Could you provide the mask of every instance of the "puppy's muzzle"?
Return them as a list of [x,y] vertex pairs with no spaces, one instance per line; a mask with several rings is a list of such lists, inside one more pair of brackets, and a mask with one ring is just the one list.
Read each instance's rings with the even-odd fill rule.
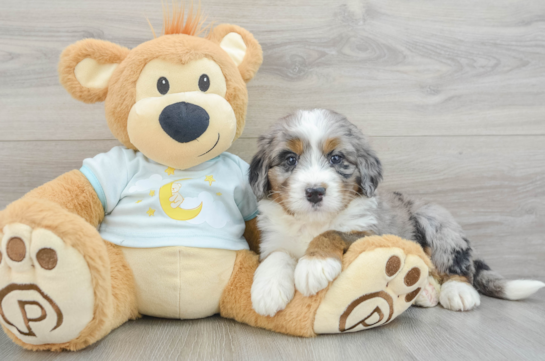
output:
[[325,194],[326,190],[324,187],[319,187],[315,188],[308,188],[305,190],[305,194],[308,201],[314,204],[321,202]]
[[208,129],[210,118],[206,110],[199,106],[191,103],[183,102],[179,102],[167,106],[163,109],[159,117],[159,122],[163,130],[173,139],[180,143],[188,143],[200,137]]

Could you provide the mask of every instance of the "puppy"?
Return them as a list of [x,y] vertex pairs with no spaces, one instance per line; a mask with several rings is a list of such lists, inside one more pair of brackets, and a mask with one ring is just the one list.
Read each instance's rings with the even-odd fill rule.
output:
[[[258,226],[262,234],[260,252],[262,261],[256,271],[251,292],[253,305],[257,313],[271,316],[283,309],[293,297],[296,288],[305,296],[313,295],[327,286],[341,271],[341,257],[351,242],[368,234],[393,234],[419,243],[430,256],[443,286],[438,300],[444,308],[457,311],[471,310],[480,304],[479,291],[486,295],[506,299],[515,300],[527,297],[545,285],[541,282],[528,280],[508,281],[490,269],[483,261],[473,259],[472,249],[461,227],[447,210],[435,204],[413,200],[399,193],[381,193],[376,190],[382,178],[381,163],[360,130],[340,114],[328,110],[316,109],[308,111],[299,111],[280,120],[264,135],[259,138],[259,150],[252,160],[250,168],[250,184],[259,201]],[[421,300],[419,304],[433,306],[433,300]]]

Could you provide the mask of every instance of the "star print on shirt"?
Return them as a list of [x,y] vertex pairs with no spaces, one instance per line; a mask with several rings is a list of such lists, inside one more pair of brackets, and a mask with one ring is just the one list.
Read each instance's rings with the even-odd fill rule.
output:
[[150,196],[154,196],[155,195],[155,191],[153,190],[151,190],[149,194]]
[[175,169],[174,168],[168,167],[165,171],[166,174],[167,172],[167,175],[173,175],[175,171]]
[[155,210],[151,208],[148,208],[150,209],[146,212],[149,216],[149,217],[154,216]]
[[213,177],[213,175],[209,175],[205,177],[205,181],[209,182],[210,187],[213,184],[211,183],[216,181]]

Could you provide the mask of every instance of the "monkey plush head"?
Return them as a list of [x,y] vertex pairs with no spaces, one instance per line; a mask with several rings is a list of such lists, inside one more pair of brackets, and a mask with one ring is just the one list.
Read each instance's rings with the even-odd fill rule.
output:
[[189,15],[184,24],[182,13],[174,13],[174,18],[163,27],[163,34],[130,50],[107,41],[88,39],[80,41],[67,47],[60,57],[59,71],[61,83],[74,98],[87,103],[105,101],[106,117],[110,130],[126,147],[140,151],[149,158],[161,164],[178,169],[186,169],[213,158],[226,151],[241,134],[244,127],[248,99],[246,83],[254,77],[262,62],[262,49],[250,32],[238,26],[223,24],[212,29],[206,38],[197,36],[201,23],[199,16]]

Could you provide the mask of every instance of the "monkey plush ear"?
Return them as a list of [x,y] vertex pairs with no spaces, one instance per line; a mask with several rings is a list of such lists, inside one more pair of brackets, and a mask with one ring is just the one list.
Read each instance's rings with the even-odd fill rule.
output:
[[109,81],[111,76],[116,68],[127,55],[130,50],[110,42],[96,39],[85,39],[68,46],[61,55],[58,71],[61,83],[70,94],[76,99],[88,103],[93,103],[105,100],[107,94]]
[[219,45],[230,57],[237,66],[244,81],[247,82],[253,78],[261,65],[263,60],[262,50],[260,45],[250,32],[236,25],[222,24],[215,27],[210,33],[208,38]]

